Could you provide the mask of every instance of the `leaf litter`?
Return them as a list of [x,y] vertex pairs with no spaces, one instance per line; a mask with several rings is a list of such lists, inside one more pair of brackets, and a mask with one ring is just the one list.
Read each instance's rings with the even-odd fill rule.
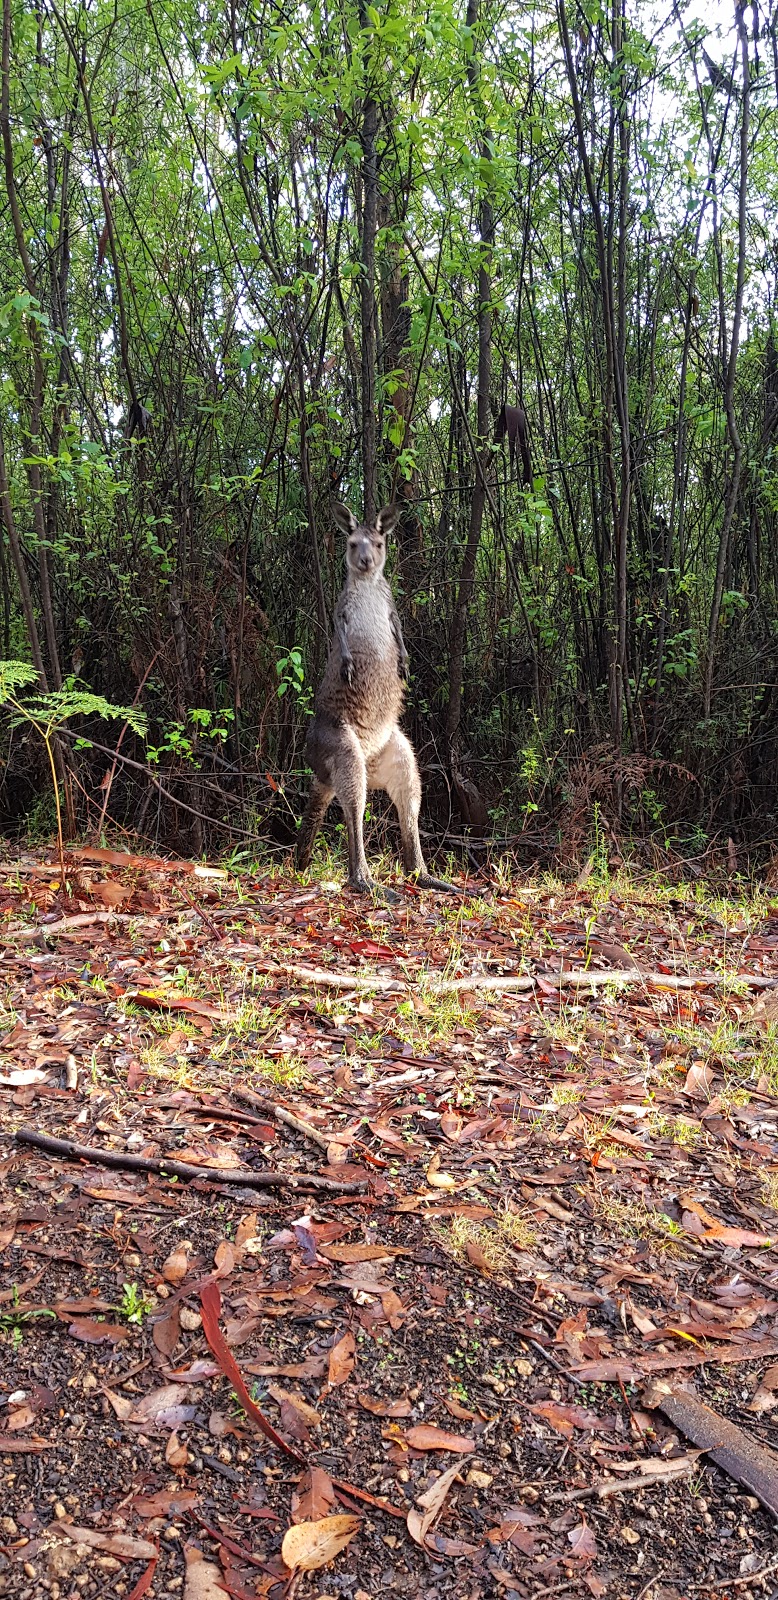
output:
[[[778,1348],[778,1064],[769,999],[778,975],[778,908],[763,902],[746,939],[727,939],[727,909],[663,890],[529,885],[451,910],[422,895],[391,911],[297,886],[286,878],[190,874],[183,906],[174,865],[117,851],[73,854],[68,896],[36,857],[0,895],[6,923],[0,1077],[3,1141],[0,1441],[6,1543],[0,1556],[15,1595],[48,1593],[63,1562],[88,1600],[99,1561],[119,1563],[135,1599],[171,1584],[187,1597],[282,1595],[321,1568],[326,1591],[341,1594],[341,1574],[371,1598],[399,1587],[415,1595],[590,1594],[677,1596],[737,1585],[756,1596],[772,1559],[770,1423]],[[13,1136],[26,1123],[77,1150],[24,1148]],[[712,1414],[729,1425],[721,1472],[702,1422]],[[280,1184],[250,1192],[238,1175],[267,1170]],[[26,1463],[44,1461],[45,1490],[27,1493]],[[618,983],[607,976],[625,945],[631,954]],[[185,1162],[188,1176],[166,1177],[164,1162]],[[658,1372],[664,1389],[642,1392]]]

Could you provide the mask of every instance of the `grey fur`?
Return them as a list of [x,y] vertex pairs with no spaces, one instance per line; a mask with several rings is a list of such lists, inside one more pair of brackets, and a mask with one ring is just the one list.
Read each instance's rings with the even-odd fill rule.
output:
[[425,887],[450,888],[427,873],[419,838],[418,821],[421,799],[421,782],[412,746],[397,724],[402,710],[407,656],[400,622],[389,585],[383,575],[387,537],[397,522],[398,509],[390,504],[378,513],[373,527],[358,523],[346,505],[333,506],[334,522],[347,534],[346,581],[335,608],[333,638],[306,743],[306,754],[315,776],[298,838],[297,861],[300,871],[308,866],[317,834],[331,799],[337,798],[347,821],[350,887],[364,892],[373,888],[364,852],[363,821],[367,791],[382,788],[388,792],[399,814],[404,872]]

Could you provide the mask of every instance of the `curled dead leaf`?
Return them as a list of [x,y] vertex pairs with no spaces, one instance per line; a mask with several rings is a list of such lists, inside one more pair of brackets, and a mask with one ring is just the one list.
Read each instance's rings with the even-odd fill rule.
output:
[[772,1365],[765,1370],[748,1404],[748,1410],[756,1413],[760,1413],[772,1410],[778,1406],[778,1365]]
[[298,1413],[298,1414],[309,1427],[320,1427],[322,1418],[319,1413],[301,1396],[274,1383],[268,1383],[268,1392],[280,1405],[285,1402]]
[[416,1543],[424,1547],[427,1534],[440,1514],[450,1489],[460,1470],[459,1462],[455,1464],[438,1477],[431,1486],[417,1500],[417,1506],[410,1509],[406,1520],[409,1533]]
[[169,1437],[165,1450],[165,1460],[174,1471],[181,1471],[188,1463],[190,1458],[187,1447],[180,1441],[175,1430]]
[[360,1525],[360,1517],[344,1514],[326,1517],[318,1520],[298,1523],[287,1530],[282,1543],[282,1559],[292,1571],[312,1571],[328,1565],[350,1544]]
[[372,1397],[366,1394],[361,1394],[356,1397],[359,1404],[363,1409],[376,1416],[391,1418],[404,1418],[410,1416],[412,1412],[412,1405],[410,1400],[402,1398],[394,1400],[377,1398]]
[[432,1187],[449,1191],[455,1190],[457,1186],[456,1181],[450,1173],[440,1171],[440,1154],[436,1152],[429,1164],[426,1171],[426,1181]]
[[215,1273],[216,1278],[222,1278],[230,1275],[234,1269],[236,1261],[236,1253],[232,1243],[223,1239],[217,1247],[214,1257]]

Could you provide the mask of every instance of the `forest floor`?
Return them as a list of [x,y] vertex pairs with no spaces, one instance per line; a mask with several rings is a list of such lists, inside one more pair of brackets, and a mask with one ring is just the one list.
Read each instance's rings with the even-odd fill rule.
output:
[[[398,905],[367,904],[334,881],[303,882],[277,871],[249,877],[87,849],[69,855],[67,885],[40,852],[0,867],[0,1593],[20,1600],[164,1597],[376,1600],[386,1594],[452,1600],[606,1597],[610,1600],[745,1600],[778,1594],[776,1469],[752,1448],[769,1440],[778,1393],[778,968],[778,902],[619,879],[571,886],[517,878],[475,898],[401,890]],[[733,1425],[726,1473],[700,1448],[700,1400]],[[20,1141],[25,1129],[117,1157],[118,1166]],[[664,1412],[655,1405],[658,1378],[672,1391]],[[170,1174],[172,1160],[188,1163],[195,1176]]]

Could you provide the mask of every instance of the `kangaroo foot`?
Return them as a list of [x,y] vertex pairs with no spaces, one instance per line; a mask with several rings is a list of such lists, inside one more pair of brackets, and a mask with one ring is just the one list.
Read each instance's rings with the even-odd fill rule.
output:
[[363,877],[349,877],[348,885],[354,892],[367,894],[378,900],[383,900],[390,904],[399,902],[401,896],[392,889],[376,884],[374,880]]
[[444,880],[439,879],[426,872],[421,872],[412,876],[411,881],[415,883],[419,888],[430,889],[450,893],[457,893],[458,891],[456,886]]

